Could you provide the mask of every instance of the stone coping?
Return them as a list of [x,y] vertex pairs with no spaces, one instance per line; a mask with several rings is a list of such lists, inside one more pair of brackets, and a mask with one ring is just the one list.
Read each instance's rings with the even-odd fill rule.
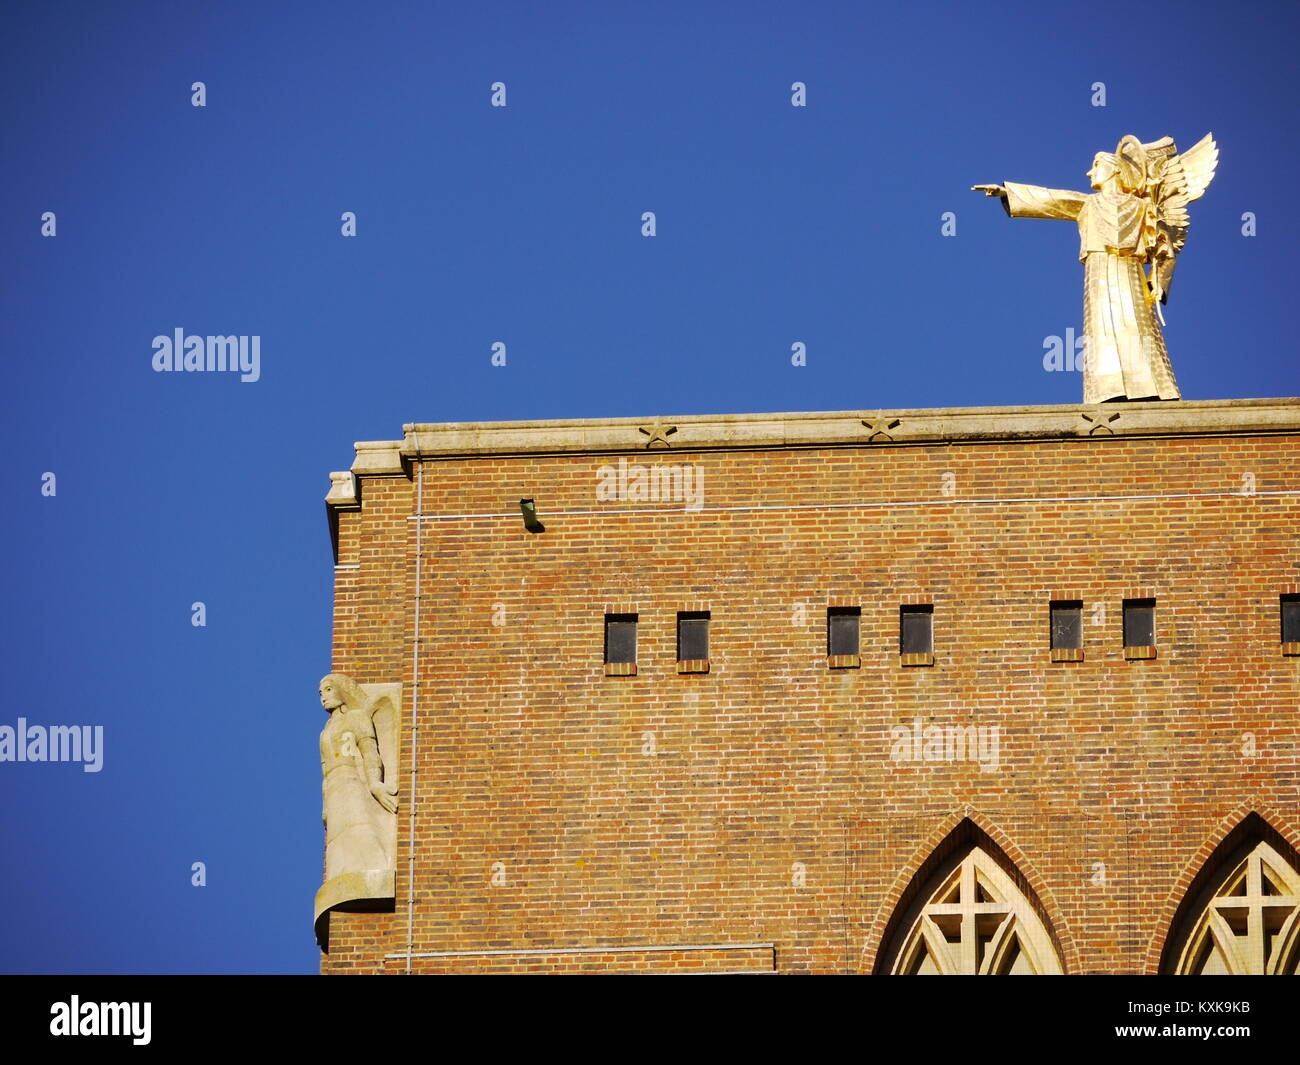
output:
[[986,443],[1121,436],[1131,438],[1210,435],[1300,433],[1300,398],[1126,402],[1089,405],[1024,406],[754,414],[699,415],[491,422],[418,423],[405,425],[403,440],[357,442],[352,473],[359,475],[407,475],[413,459],[538,454],[672,452],[848,446],[900,446],[953,442]]

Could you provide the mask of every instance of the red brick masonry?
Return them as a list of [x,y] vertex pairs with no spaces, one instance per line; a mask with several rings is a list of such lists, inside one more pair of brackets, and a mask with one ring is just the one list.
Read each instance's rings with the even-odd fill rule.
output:
[[[485,445],[473,454],[421,454],[409,444],[399,466],[358,470],[358,506],[338,507],[333,668],[364,683],[401,680],[408,735],[413,697],[418,721],[414,878],[408,876],[412,778],[406,762],[395,913],[334,913],[321,972],[406,972],[465,972],[872,972],[895,906],[926,859],[966,817],[991,837],[1037,898],[1068,973],[1154,972],[1182,895],[1215,848],[1253,810],[1293,847],[1300,846],[1300,658],[1282,655],[1278,596],[1300,590],[1300,400],[1283,400],[1292,428],[1192,424],[1205,405],[1185,404],[1190,427],[1168,432],[1074,435],[907,441],[908,413],[884,435],[864,425],[860,439],[799,446],[693,445],[689,423],[647,448],[633,428],[621,453]],[[703,471],[701,504],[598,499],[599,470],[624,458],[639,465],[673,464]],[[997,761],[896,759],[894,727],[997,727]],[[933,666],[911,669],[899,653],[899,605],[933,603]],[[639,614],[636,672],[608,676],[602,656],[605,611]],[[1047,605],[1055,598],[1083,600],[1083,660],[1052,660]],[[678,610],[710,610],[708,672],[678,671],[675,622]],[[1125,657],[1120,603],[1131,596],[1156,599],[1156,656]],[[827,660],[826,613],[830,605],[861,606],[860,667]],[[422,556],[418,690],[413,676],[417,535]],[[545,532],[526,532],[517,506],[533,497]]]

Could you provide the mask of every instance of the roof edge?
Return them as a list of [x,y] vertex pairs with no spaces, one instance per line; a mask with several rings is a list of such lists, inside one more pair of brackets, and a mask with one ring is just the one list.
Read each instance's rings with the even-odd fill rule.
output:
[[1132,437],[1300,433],[1300,398],[1118,402],[1090,405],[1020,406],[752,414],[695,415],[485,422],[415,423],[404,425],[402,441],[357,442],[355,474],[408,475],[411,459],[536,453],[540,454],[718,450],[1015,441],[1119,436]]

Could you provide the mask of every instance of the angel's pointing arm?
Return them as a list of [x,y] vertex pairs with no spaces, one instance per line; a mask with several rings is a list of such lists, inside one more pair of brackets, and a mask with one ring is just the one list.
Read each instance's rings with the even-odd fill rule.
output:
[[1021,217],[1066,220],[1077,220],[1081,210],[1088,198],[1087,194],[1066,190],[1051,189],[1018,183],[1009,182],[1004,185],[972,185],[972,191],[983,191],[988,197],[999,197],[1007,214],[1015,219]]
[[1012,182],[1006,182],[1003,204],[1009,216],[1016,218],[1039,218],[1076,221],[1088,198],[1088,194],[1067,190],[1052,189]]

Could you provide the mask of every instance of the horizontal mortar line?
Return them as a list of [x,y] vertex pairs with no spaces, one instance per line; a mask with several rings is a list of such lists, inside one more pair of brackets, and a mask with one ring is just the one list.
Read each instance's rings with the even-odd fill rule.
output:
[[[621,947],[563,948],[533,948],[420,952],[409,955],[413,958],[460,957],[481,956],[503,956],[577,954],[602,954],[721,950],[726,951],[749,949],[775,949],[775,943],[747,943],[743,944],[666,945],[653,945]],[[405,960],[408,956],[406,952],[384,955],[387,960]]]
[[[951,499],[887,502],[856,502],[836,504],[776,505],[747,505],[722,507],[670,508],[578,510],[542,512],[541,517],[691,514],[757,511],[796,511],[842,509],[880,509],[929,506],[1138,501],[1221,498],[1247,499],[1264,496],[1277,497],[1300,496],[1300,490],[1263,491],[1246,494],[1235,492],[1178,493],[1083,497],[1021,497],[1015,498]],[[498,518],[519,518],[519,511],[483,513],[410,515],[406,518],[411,521]]]

